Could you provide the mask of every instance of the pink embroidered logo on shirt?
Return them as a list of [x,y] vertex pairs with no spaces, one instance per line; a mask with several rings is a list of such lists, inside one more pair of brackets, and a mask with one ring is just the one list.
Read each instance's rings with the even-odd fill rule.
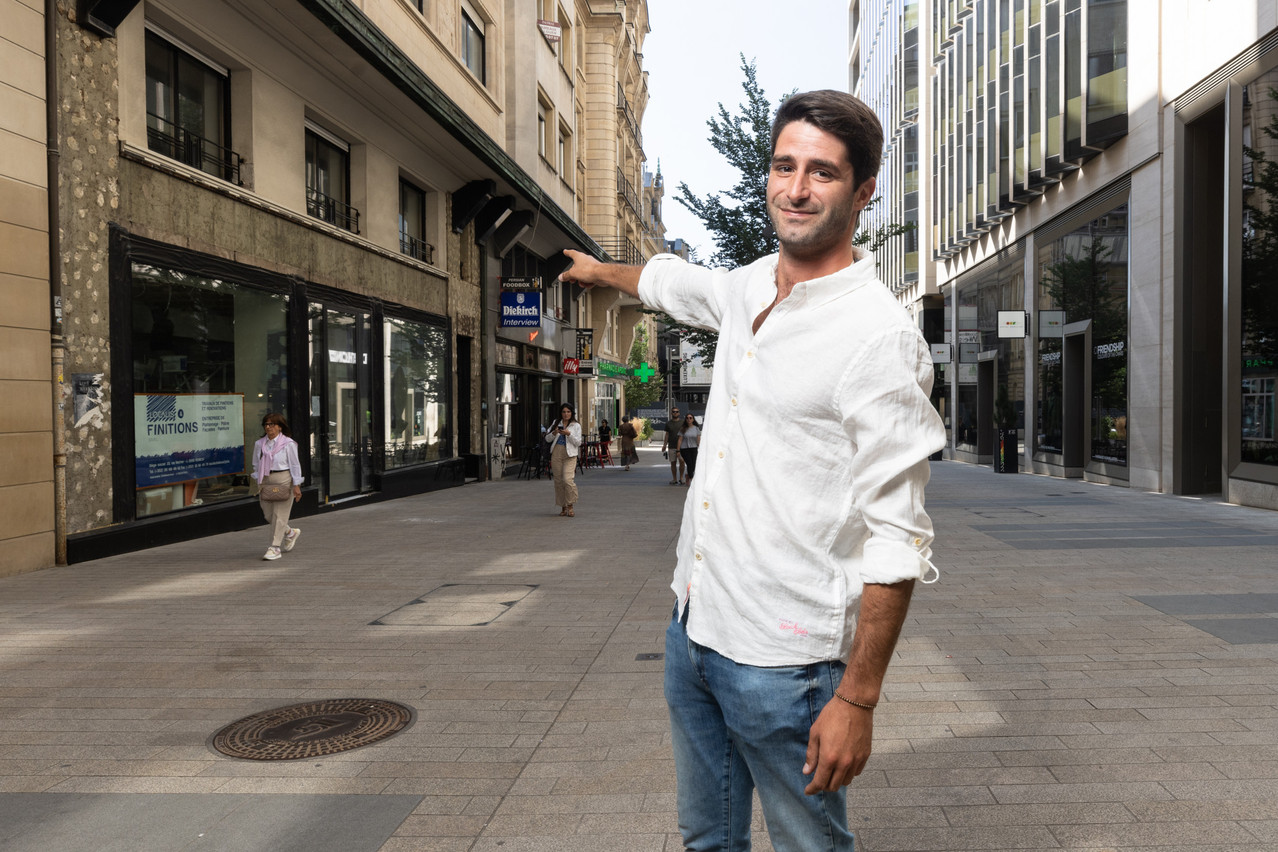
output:
[[796,622],[789,620],[781,619],[778,624],[779,628],[782,632],[792,633],[797,636],[808,636],[808,630],[802,627]]

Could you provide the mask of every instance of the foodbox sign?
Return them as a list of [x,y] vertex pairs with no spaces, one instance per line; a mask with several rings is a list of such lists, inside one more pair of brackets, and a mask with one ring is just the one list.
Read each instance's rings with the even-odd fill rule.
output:
[[540,328],[541,322],[541,292],[502,292],[500,296],[501,328],[518,328],[525,327]]

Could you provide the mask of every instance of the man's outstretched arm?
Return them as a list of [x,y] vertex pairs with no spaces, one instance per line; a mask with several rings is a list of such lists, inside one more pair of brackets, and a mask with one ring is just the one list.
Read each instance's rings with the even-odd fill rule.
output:
[[588,289],[597,286],[612,287],[637,298],[639,281],[643,267],[600,262],[588,254],[570,249],[565,249],[564,254],[573,260],[573,265],[560,275],[560,280],[569,283],[576,283]]

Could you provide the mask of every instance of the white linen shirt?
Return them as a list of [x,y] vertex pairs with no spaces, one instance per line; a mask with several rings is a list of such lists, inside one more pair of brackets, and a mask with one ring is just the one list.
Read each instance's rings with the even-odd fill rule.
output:
[[681,617],[691,597],[688,637],[739,663],[758,666],[788,666],[848,658],[863,584],[888,584],[929,575],[933,531],[923,503],[930,455],[945,445],[944,427],[929,399],[934,370],[926,342],[907,314],[876,277],[873,255],[858,251],[858,261],[835,274],[795,285],[754,334],[753,320],[776,299],[776,254],[731,272],[693,266],[672,255],[657,255],[644,268],[639,285],[640,300],[680,321],[720,332],[696,473],[685,504],[673,584]]

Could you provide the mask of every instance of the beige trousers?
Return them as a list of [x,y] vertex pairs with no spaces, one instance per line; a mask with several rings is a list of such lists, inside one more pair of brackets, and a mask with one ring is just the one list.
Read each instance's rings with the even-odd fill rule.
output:
[[[291,497],[282,501],[269,501],[258,499],[266,520],[272,527],[272,546],[281,547],[285,536],[290,531],[289,520],[294,501]],[[292,476],[287,470],[268,473],[262,484],[280,484],[292,486]]]
[[562,507],[574,505],[578,498],[578,491],[574,481],[577,461],[577,457],[568,455],[565,446],[555,445],[552,450],[551,461],[551,468],[555,489],[556,505]]

